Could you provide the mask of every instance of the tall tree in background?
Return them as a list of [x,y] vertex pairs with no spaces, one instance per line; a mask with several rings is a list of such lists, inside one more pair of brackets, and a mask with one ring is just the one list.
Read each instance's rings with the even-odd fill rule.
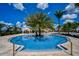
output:
[[63,11],[61,10],[57,10],[54,15],[58,18],[58,24],[59,24],[58,28],[58,32],[60,32],[60,19],[62,16],[63,15]]

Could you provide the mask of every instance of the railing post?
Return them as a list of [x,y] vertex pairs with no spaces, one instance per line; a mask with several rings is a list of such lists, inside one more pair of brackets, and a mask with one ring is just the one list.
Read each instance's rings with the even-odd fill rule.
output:
[[70,43],[70,55],[73,56],[73,46],[72,42],[70,38],[68,38]]
[[71,52],[70,53],[72,57],[73,55],[73,51],[72,42],[70,42],[71,48]]
[[13,42],[13,56],[15,56],[15,44]]

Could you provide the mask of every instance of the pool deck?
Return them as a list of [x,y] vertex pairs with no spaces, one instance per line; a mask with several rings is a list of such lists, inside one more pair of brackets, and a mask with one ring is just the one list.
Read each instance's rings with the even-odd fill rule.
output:
[[[42,51],[38,52],[26,51],[27,52],[24,51],[16,52],[15,56],[71,56],[70,53],[70,42],[65,43],[63,44],[65,48],[66,47],[68,50],[54,51]],[[12,56],[13,54],[13,44],[9,42],[9,38],[21,35],[25,35],[23,34],[18,34],[16,35],[10,35],[4,36],[0,36],[0,56]],[[71,39],[72,43],[73,53],[74,56],[79,56],[79,38],[73,38],[75,37],[66,36]]]

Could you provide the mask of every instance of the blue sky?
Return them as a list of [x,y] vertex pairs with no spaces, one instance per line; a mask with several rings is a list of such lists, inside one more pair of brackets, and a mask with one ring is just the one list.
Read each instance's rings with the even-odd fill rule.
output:
[[[30,3],[19,4],[5,3],[1,3],[0,6],[0,21],[2,21],[14,24],[15,25],[17,21],[18,23],[18,21],[22,23],[23,22],[25,21],[25,17],[26,19],[28,15],[34,13],[41,11],[48,14],[50,17],[54,19],[54,24],[57,24],[58,23],[58,19],[56,18],[54,14],[56,10],[60,10],[58,9],[63,10],[68,9],[66,7],[70,4],[66,3],[53,3],[44,5],[44,4]],[[79,21],[78,17],[79,19],[78,13],[76,18],[74,18],[74,21],[79,22]],[[62,23],[66,21],[62,19],[61,19],[61,24],[64,24]],[[68,15],[67,14],[67,16],[68,16]],[[73,15],[72,14],[72,16],[73,16]]]

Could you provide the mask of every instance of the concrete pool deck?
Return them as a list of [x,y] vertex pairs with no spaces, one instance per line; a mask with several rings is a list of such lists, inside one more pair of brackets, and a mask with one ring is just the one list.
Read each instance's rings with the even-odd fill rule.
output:
[[[26,51],[27,52],[24,51],[16,52],[15,56],[70,56],[70,43],[68,42],[63,45],[69,50],[63,51],[65,50],[57,51],[44,51],[36,52],[32,52],[28,51],[30,52]],[[0,36],[0,56],[12,56],[13,54],[13,44],[9,42],[9,38],[21,35],[25,35],[23,34],[18,34],[16,35],[10,35],[4,36]],[[66,36],[71,39],[72,43],[73,47],[72,45],[73,49],[73,55],[75,56],[79,56],[79,38],[73,38],[75,37]]]

